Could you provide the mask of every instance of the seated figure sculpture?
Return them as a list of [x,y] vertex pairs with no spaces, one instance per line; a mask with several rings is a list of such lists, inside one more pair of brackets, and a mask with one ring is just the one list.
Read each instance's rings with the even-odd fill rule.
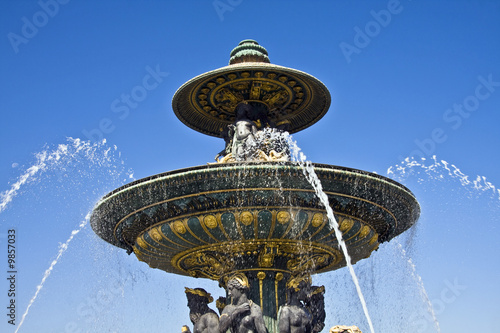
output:
[[235,112],[236,114],[236,120],[234,125],[232,125],[234,133],[232,144],[232,153],[234,158],[238,161],[247,160],[251,158],[252,152],[251,146],[255,143],[255,135],[257,132],[257,126],[254,121],[250,120],[249,114],[251,113],[252,108],[249,104],[245,103],[240,103],[236,108]]
[[325,321],[326,316],[324,300],[325,286],[311,286],[311,292],[307,299],[305,303],[306,306],[309,310],[312,315],[313,319],[312,324],[312,332],[317,333],[322,331],[325,325],[324,321]]
[[278,316],[278,323],[279,333],[309,333],[313,332],[313,318],[311,313],[303,303],[307,300],[311,285],[311,279],[309,275],[300,275],[291,278],[287,283],[287,296],[288,302],[280,308]]
[[215,311],[214,311],[208,307],[208,303],[212,303],[213,299],[210,294],[201,288],[190,289],[186,287],[185,290],[188,302],[188,306],[190,310],[190,318],[194,326],[193,329],[193,333],[219,333],[219,318]]
[[288,161],[290,153],[287,141],[281,134],[289,129],[289,121],[285,120],[277,124],[270,121],[267,116],[267,107],[259,103],[243,102],[238,104],[235,110],[235,122],[220,130],[225,143],[225,148],[216,155],[215,159],[217,163],[222,163],[248,161]]
[[227,285],[227,294],[231,299],[231,303],[225,306],[221,315],[219,326],[220,333],[226,333],[229,328],[231,333],[246,333],[250,332],[257,333],[267,333],[267,329],[265,326],[261,308],[250,300],[248,298],[249,285],[248,280],[244,274],[237,273],[228,280]]

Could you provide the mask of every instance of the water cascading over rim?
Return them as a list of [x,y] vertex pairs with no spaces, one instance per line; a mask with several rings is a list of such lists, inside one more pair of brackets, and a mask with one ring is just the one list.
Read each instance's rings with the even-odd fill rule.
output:
[[[152,267],[171,273],[216,280],[223,286],[231,275],[238,272],[244,273],[250,281],[250,298],[262,308],[270,332],[274,332],[279,307],[285,303],[285,286],[290,277],[302,273],[310,274],[331,271],[345,266],[346,262],[325,211],[297,162],[275,159],[266,151],[248,160],[240,160],[234,156],[213,164],[172,171],[135,181],[112,192],[100,200],[91,217],[92,228],[104,240],[135,254],[137,258]],[[294,69],[271,64],[266,50],[255,41],[245,40],[232,51],[229,65],[195,77],[180,87],[173,97],[173,109],[178,118],[189,127],[202,133],[225,138],[229,150],[228,128],[238,120],[237,109],[242,103],[251,105],[255,113],[248,116],[258,131],[268,127],[285,128],[289,133],[297,132],[315,123],[327,112],[330,105],[330,94],[322,82],[310,75]],[[368,172],[343,167],[315,164],[314,169],[334,211],[353,263],[368,257],[383,242],[388,241],[411,227],[419,217],[420,209],[415,197],[406,187],[390,179]]]

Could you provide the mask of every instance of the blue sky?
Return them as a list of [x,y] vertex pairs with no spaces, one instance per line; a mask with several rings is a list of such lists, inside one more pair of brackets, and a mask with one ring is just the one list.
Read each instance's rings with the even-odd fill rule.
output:
[[[424,284],[443,332],[464,332],[471,328],[494,333],[500,289],[495,282],[500,273],[497,257],[500,247],[496,237],[499,208],[498,192],[465,182],[456,172],[450,176],[442,160],[454,165],[472,181],[479,175],[499,188],[500,106],[500,1],[261,1],[239,0],[201,1],[4,1],[0,3],[1,92],[0,193],[7,192],[36,161],[35,153],[45,151],[54,158],[24,184],[0,214],[0,243],[5,244],[7,229],[17,229],[19,269],[17,308],[18,321],[59,249],[102,195],[131,180],[175,169],[206,164],[223,148],[223,140],[200,134],[184,126],[172,112],[171,99],[177,88],[195,75],[227,65],[230,50],[244,39],[253,38],[267,49],[272,63],[305,71],[323,81],[333,95],[330,110],[317,124],[293,136],[312,162],[354,167],[384,175],[407,157],[426,158],[425,167],[409,166],[405,175],[391,173],[415,193],[422,206],[422,217],[412,234],[400,240]],[[85,332],[97,328],[104,332],[177,331],[188,319],[182,287],[202,285],[218,296],[218,285],[191,279],[187,280],[152,270],[101,241],[86,226],[73,240],[50,275],[19,332]],[[422,313],[424,306],[406,257],[397,259],[397,246],[392,244],[358,265],[377,331],[386,332],[389,323],[415,322],[405,329],[416,332],[436,332]],[[345,300],[346,307],[331,304],[326,327],[351,319],[368,331],[362,315],[350,317],[341,312],[361,312],[350,283],[343,271],[316,278],[330,287],[332,300]],[[104,294],[108,297],[105,309],[88,305]],[[15,332],[3,314],[0,326],[4,332]],[[149,90],[142,89],[145,77],[155,71]],[[70,145],[57,161],[55,152],[60,144]],[[5,295],[8,285],[1,282],[2,305],[10,300]],[[384,313],[401,314],[405,319],[384,319]],[[380,280],[398,277],[401,284]],[[82,139],[77,145],[67,137]],[[371,292],[370,282],[381,292]],[[127,104],[126,96],[137,96]],[[418,298],[414,305],[406,297]],[[106,145],[96,144],[105,137]],[[436,154],[438,165],[431,161]]]

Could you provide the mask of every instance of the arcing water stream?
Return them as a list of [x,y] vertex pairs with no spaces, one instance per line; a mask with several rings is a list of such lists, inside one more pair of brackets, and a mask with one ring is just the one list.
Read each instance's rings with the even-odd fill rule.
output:
[[[123,173],[121,169],[123,162],[119,162],[119,154],[116,146],[112,147],[107,146],[105,140],[95,143],[78,139],[68,138],[67,143],[57,145],[54,149],[47,148],[35,155],[36,161],[11,185],[10,189],[0,193],[0,213],[4,212],[15,197],[23,192],[25,186],[47,180],[57,184],[52,180],[54,176],[58,177],[57,181],[62,181],[63,177],[68,177],[65,181],[79,183],[78,177],[87,178],[81,183],[86,183],[90,178],[94,180],[96,169],[115,179]],[[15,332],[20,330],[30,310],[55,267],[76,235],[82,231],[89,222],[88,214],[71,233],[67,240],[59,246],[58,252],[43,275],[42,279],[21,318],[17,325]],[[9,229],[15,221],[9,221]],[[45,180],[47,173],[53,173]],[[90,168],[85,175],[86,168]],[[130,171],[127,177],[131,177]],[[44,183],[43,187],[49,185]],[[16,226],[22,228],[27,226]]]
[[285,142],[288,142],[292,155],[292,160],[299,162],[302,168],[302,170],[309,183],[311,184],[324,207],[325,207],[330,225],[335,230],[335,235],[341,248],[347,264],[348,269],[356,288],[358,296],[362,305],[363,310],[370,329],[371,333],[375,332],[372,321],[370,317],[365,299],[361,290],[360,284],[355,272],[344,240],[337,221],[334,216],[333,210],[330,205],[326,193],[323,191],[321,183],[315,172],[311,162],[307,160],[306,156],[301,151],[297,144],[287,132],[276,132],[276,135],[282,135]]
[[56,257],[52,262],[49,268],[46,270],[40,283],[37,287],[34,295],[30,301],[15,331],[17,333],[21,327],[31,307],[37,298],[45,283],[48,278],[52,272],[55,266],[66,250],[67,250],[70,243],[73,239],[88,223],[90,217],[88,214],[80,224],[77,229],[73,230],[70,236],[64,244],[60,245],[60,247]]
[[[112,148],[107,148],[102,152],[102,156],[98,156],[102,147],[105,147],[106,140],[92,144],[88,141],[83,141],[79,139],[68,138],[68,143],[64,144],[59,144],[56,149],[51,150],[47,149],[35,154],[36,162],[28,168],[8,190],[0,193],[0,214],[4,211],[8,205],[18,193],[23,185],[32,182],[36,180],[36,175],[51,170],[59,170],[75,160],[83,158],[95,164],[103,164],[110,163],[112,159],[110,152]],[[115,145],[114,150],[117,149]]]

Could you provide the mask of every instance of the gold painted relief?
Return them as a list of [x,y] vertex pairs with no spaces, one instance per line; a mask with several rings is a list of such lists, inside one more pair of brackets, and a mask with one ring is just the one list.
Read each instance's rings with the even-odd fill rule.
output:
[[139,246],[139,247],[143,248],[147,248],[147,243],[141,238],[143,237],[138,237],[136,241]]
[[160,232],[157,228],[152,228],[149,232],[150,237],[157,242],[160,242],[163,238]]
[[217,220],[215,216],[211,215],[207,215],[203,220],[204,223],[206,227],[207,227],[210,229],[214,229],[216,228],[218,224],[217,225]]
[[190,276],[197,277],[204,277],[212,279],[216,279],[233,268],[234,264],[235,263],[228,259],[223,255],[214,255],[206,253],[199,252],[191,255],[186,258],[183,263],[185,265],[185,269]]
[[312,220],[312,226],[316,228],[322,225],[325,219],[324,215],[321,213],[315,213]]
[[252,224],[254,220],[254,218],[251,212],[247,211],[245,211],[240,214],[240,221],[243,225],[248,226]]
[[361,230],[359,234],[359,235],[361,238],[365,238],[370,232],[371,230],[369,226],[365,225],[364,225]]
[[345,218],[340,225],[340,230],[345,233],[346,232],[351,229],[354,225],[354,221],[350,218]]
[[277,215],[277,219],[278,223],[283,224],[285,224],[289,222],[290,220],[290,213],[286,211],[279,211]]
[[324,254],[310,253],[303,253],[299,258],[290,259],[287,263],[287,268],[294,272],[310,272],[315,271],[317,267],[322,265],[326,263],[328,259],[328,256]]
[[186,229],[183,222],[181,221],[176,221],[171,224],[172,229],[176,231],[177,233],[182,234],[186,233]]

